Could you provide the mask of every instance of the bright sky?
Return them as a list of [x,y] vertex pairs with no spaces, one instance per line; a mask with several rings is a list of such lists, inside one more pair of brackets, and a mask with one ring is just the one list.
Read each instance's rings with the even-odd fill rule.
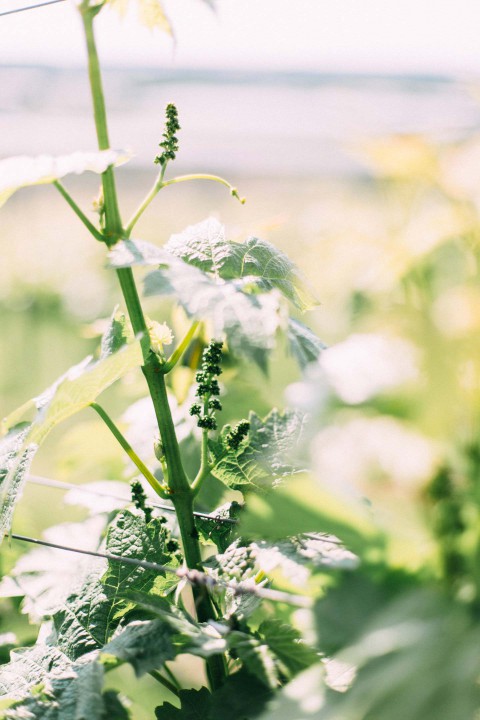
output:
[[[177,37],[176,48],[164,35],[141,29],[131,15],[121,23],[113,12],[102,12],[99,20],[98,35],[103,61],[113,65],[133,65],[256,68],[331,70],[335,71],[472,73],[480,75],[480,1],[473,0],[216,0],[217,14],[213,13],[201,0],[165,0]],[[57,5],[0,18],[0,63],[78,65],[84,62],[84,54],[78,19],[70,0]],[[0,0],[0,11],[31,4],[40,0]]]

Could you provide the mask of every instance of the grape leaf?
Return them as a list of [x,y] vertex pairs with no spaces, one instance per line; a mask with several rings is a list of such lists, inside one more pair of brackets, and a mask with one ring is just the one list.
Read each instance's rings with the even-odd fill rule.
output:
[[[0,597],[23,596],[22,611],[28,614],[33,623],[49,617],[60,608],[68,596],[84,583],[93,570],[97,568],[99,576],[104,572],[105,560],[79,554],[61,553],[52,548],[36,547],[35,549],[21,556],[9,576],[5,576],[0,583]],[[64,523],[49,528],[42,534],[48,542],[61,544],[86,550],[97,550],[105,527],[105,519],[97,516],[78,523]]]
[[165,662],[174,658],[177,652],[172,643],[173,630],[163,621],[156,620],[152,621],[132,621],[102,649],[102,659],[110,655],[121,661],[131,663],[138,677],[151,670],[162,666]]
[[180,690],[179,697],[182,707],[176,708],[170,703],[165,703],[155,710],[157,720],[226,720],[226,709],[228,709],[228,720],[250,720],[256,717],[271,696],[271,691],[254,676],[244,670],[240,671],[228,677],[222,686],[211,695],[205,687],[200,690]]
[[205,541],[214,543],[221,553],[229,546],[232,541],[232,537],[235,532],[236,523],[225,522],[225,520],[236,520],[240,514],[242,506],[238,502],[234,501],[218,508],[211,513],[209,517],[204,516],[196,518],[196,527],[200,535]]
[[[142,363],[142,358],[139,341],[137,340],[118,351],[95,362],[89,357],[72,368],[41,395],[30,403],[37,410],[34,419],[27,430],[16,431],[10,427],[11,418],[4,419],[4,427],[11,430],[0,444],[0,523],[1,541],[5,533],[10,530],[15,505],[21,494],[25,475],[36,452],[51,430],[58,424],[89,405],[104,390],[129,371]],[[18,414],[14,412],[15,420]]]
[[0,691],[7,701],[11,699],[10,708],[1,715],[5,720],[26,717],[38,720],[69,720],[74,717],[80,720],[101,720],[104,716],[103,712],[104,708],[102,695],[103,669],[93,655],[82,663],[73,663],[56,648],[40,644],[28,648],[21,648],[13,652],[10,663],[0,668]]
[[245,278],[258,278],[258,286],[267,291],[276,288],[297,307],[303,311],[315,306],[316,301],[307,289],[297,269],[287,256],[267,241],[252,237],[241,243],[226,240],[224,227],[215,218],[210,218],[196,225],[188,227],[183,233],[173,235],[165,246],[165,250],[206,272],[213,274],[215,278],[227,280]]
[[313,649],[303,642],[301,635],[296,629],[276,618],[270,618],[261,624],[258,631],[270,649],[290,675],[295,675],[317,662],[319,658],[318,653]]
[[244,490],[251,488],[264,491],[280,484],[284,478],[301,471],[301,466],[293,457],[300,441],[305,418],[301,413],[294,411],[280,412],[274,408],[264,420],[252,412],[249,417],[250,428],[247,438],[237,449],[228,446],[228,435],[223,430],[219,441],[210,443],[214,458],[214,465],[211,472],[216,477],[232,488]]
[[[53,618],[57,636],[56,641],[59,647],[73,660],[94,649],[101,649],[110,641],[116,629],[121,625],[123,616],[132,605],[123,596],[130,589],[147,592],[153,588],[162,573],[109,560],[107,571],[100,580],[98,573],[92,573],[83,586],[69,596],[60,610],[54,614]],[[119,513],[109,528],[106,545],[107,552],[139,560],[147,560],[159,564],[176,565],[165,548],[167,533],[159,519],[154,519],[147,525],[142,517],[129,511]]]
[[124,313],[118,310],[118,305],[114,310],[110,319],[109,323],[102,336],[101,343],[101,349],[100,358],[104,359],[118,351],[126,345],[134,341],[133,333]]
[[0,441],[0,544],[11,527],[15,505],[22,493],[28,470],[38,446],[33,442],[27,442],[31,425],[24,423],[12,427]]
[[480,689],[477,681],[480,668],[477,650],[480,637],[479,626],[474,624],[466,608],[429,589],[423,588],[400,594],[395,601],[377,608],[360,638],[342,652],[339,659],[357,666],[356,678],[346,693],[328,693],[324,714],[316,716],[320,720],[340,717],[344,720],[356,720],[360,718],[388,718],[388,720],[453,720],[457,718],[474,718],[480,704]]
[[301,368],[305,368],[309,363],[317,361],[321,353],[327,346],[319,340],[313,331],[301,322],[293,318],[289,318],[287,329],[287,336],[290,352],[297,361]]
[[[324,671],[322,665],[319,663],[300,674],[284,687],[269,704],[265,712],[260,715],[259,720],[334,720],[345,719],[340,715],[326,715],[324,711],[325,701],[325,690]],[[365,716],[357,716],[357,720],[361,717]]]
[[156,708],[155,713],[157,720],[209,720],[209,716],[211,701],[211,695],[205,686],[198,690],[181,690],[179,693],[179,698],[181,705],[180,709],[167,702],[161,706]]
[[101,151],[88,153],[77,152],[67,155],[54,157],[43,155],[35,157],[23,156],[16,156],[0,161],[0,207],[18,190],[24,187],[39,184],[46,184],[51,183],[71,173],[80,174],[86,171],[92,171],[96,173],[103,173],[110,165],[120,165],[128,160],[128,154],[122,151],[109,149]]
[[141,241],[123,240],[116,244],[109,254],[110,267],[118,268],[136,265],[156,265],[161,267],[145,277],[145,295],[174,295],[189,316],[208,321],[212,324],[212,334],[219,337],[226,334],[230,346],[235,352],[246,355],[266,370],[268,352],[274,348],[276,332],[285,328],[289,334],[293,353],[302,364],[316,357],[321,346],[309,329],[295,321],[289,325],[282,299],[286,298],[302,310],[312,307],[315,302],[296,268],[286,256],[266,241],[250,237],[244,244],[226,240],[224,228],[216,220],[211,219],[189,228],[183,233],[173,236],[163,249]]

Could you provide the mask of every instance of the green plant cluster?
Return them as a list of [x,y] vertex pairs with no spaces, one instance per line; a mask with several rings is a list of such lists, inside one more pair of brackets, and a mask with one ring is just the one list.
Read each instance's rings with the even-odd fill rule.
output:
[[[54,720],[384,720],[477,720],[480,710],[480,582],[479,481],[480,335],[472,313],[447,319],[449,307],[479,307],[480,236],[475,205],[451,194],[429,150],[415,145],[415,170],[382,178],[382,189],[429,202],[448,201],[462,222],[454,235],[443,236],[405,265],[396,247],[396,271],[373,289],[352,292],[347,338],[328,349],[298,317],[317,303],[295,265],[271,243],[255,237],[231,241],[220,222],[211,217],[172,236],[163,246],[131,238],[132,230],[159,192],[180,182],[209,180],[233,190],[227,180],[210,175],[163,176],[178,149],[176,106],[168,105],[160,174],[132,217],[124,223],[116,189],[116,168],[127,158],[111,148],[93,22],[105,3],[84,0],[78,6],[85,33],[98,151],[54,158],[0,161],[0,205],[25,186],[51,182],[95,241],[104,243],[109,271],[117,278],[125,310],[115,307],[95,355],[78,363],[40,394],[3,419],[0,443],[0,531],[3,538],[14,532],[14,513],[47,439],[58,426],[85,410],[114,437],[115,480],[85,484],[72,500],[83,509],[83,520],[50,528],[43,543],[21,556],[0,585],[1,597],[16,598],[36,634],[22,645],[9,633],[0,636],[0,719]],[[254,412],[257,389],[280,356],[287,356],[296,380],[287,388],[287,408]],[[99,173],[102,181],[101,221],[95,226],[63,184],[64,176],[87,171]],[[135,373],[145,393],[115,421],[97,401],[105,390]],[[159,0],[138,0],[143,19],[168,31],[169,25]],[[174,305],[180,331],[170,356],[165,349],[173,340],[165,299]],[[159,298],[158,320],[145,317],[143,297]],[[245,376],[260,383],[247,394]],[[90,456],[76,460],[91,472]],[[91,441],[99,425],[86,425]],[[186,387],[175,397],[179,377]],[[226,424],[217,427],[219,411]]]

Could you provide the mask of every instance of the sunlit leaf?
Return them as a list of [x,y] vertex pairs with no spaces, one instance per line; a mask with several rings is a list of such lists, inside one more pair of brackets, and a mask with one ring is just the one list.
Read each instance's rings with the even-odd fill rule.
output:
[[0,161],[0,207],[18,190],[31,185],[52,183],[68,174],[79,174],[90,171],[101,174],[111,165],[120,165],[128,160],[128,155],[123,151],[109,150],[88,153],[76,152],[69,155],[55,157],[44,155],[35,157],[23,156],[13,157]]
[[181,258],[186,262],[214,275],[218,279],[230,280],[249,277],[258,279],[263,290],[278,289],[288,299],[302,311],[315,306],[316,301],[307,289],[298,271],[288,257],[274,246],[266,241],[252,237],[241,243],[226,240],[225,229],[215,218],[210,218],[200,223],[187,228],[183,233],[172,236],[164,249]]
[[210,322],[213,335],[220,337],[225,333],[232,351],[245,355],[265,368],[267,353],[274,348],[276,331],[287,329],[294,356],[303,364],[317,356],[319,347],[312,332],[296,321],[289,324],[282,298],[286,298],[302,310],[312,307],[315,302],[295,267],[284,254],[265,241],[251,238],[242,244],[226,240],[224,228],[216,220],[211,219],[189,228],[183,233],[173,236],[164,248],[158,248],[146,242],[127,240],[117,243],[110,253],[110,266],[117,268],[139,265],[156,265],[160,267],[145,278],[145,295],[170,295],[176,298],[189,316]]
[[247,437],[238,448],[229,446],[228,435],[222,433],[220,441],[211,444],[215,460],[211,473],[229,486],[238,489],[253,488],[263,490],[279,485],[283,479],[301,471],[302,466],[295,458],[295,452],[299,444],[305,418],[301,413],[290,411],[282,413],[275,409],[263,420],[252,412],[249,417],[250,429]]
[[11,527],[15,505],[21,496],[29,468],[38,446],[35,442],[28,440],[31,427],[28,423],[13,426],[4,437],[0,439],[0,544]]

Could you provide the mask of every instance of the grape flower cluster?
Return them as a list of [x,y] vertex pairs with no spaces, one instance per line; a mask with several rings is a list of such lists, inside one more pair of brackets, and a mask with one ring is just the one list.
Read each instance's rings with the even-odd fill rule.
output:
[[166,120],[165,129],[163,135],[164,140],[158,144],[163,149],[160,155],[156,156],[154,162],[161,165],[163,169],[170,160],[174,160],[179,148],[176,134],[180,128],[178,120],[178,112],[176,107],[173,103],[169,103],[166,107]]
[[203,352],[201,369],[196,375],[196,380],[198,384],[196,394],[203,402],[202,404],[198,403],[193,404],[190,410],[190,414],[198,418],[197,423],[198,427],[207,430],[215,430],[217,427],[215,412],[222,410],[222,406],[217,396],[220,394],[220,390],[217,378],[222,372],[221,366],[223,341],[212,340],[208,346]]

